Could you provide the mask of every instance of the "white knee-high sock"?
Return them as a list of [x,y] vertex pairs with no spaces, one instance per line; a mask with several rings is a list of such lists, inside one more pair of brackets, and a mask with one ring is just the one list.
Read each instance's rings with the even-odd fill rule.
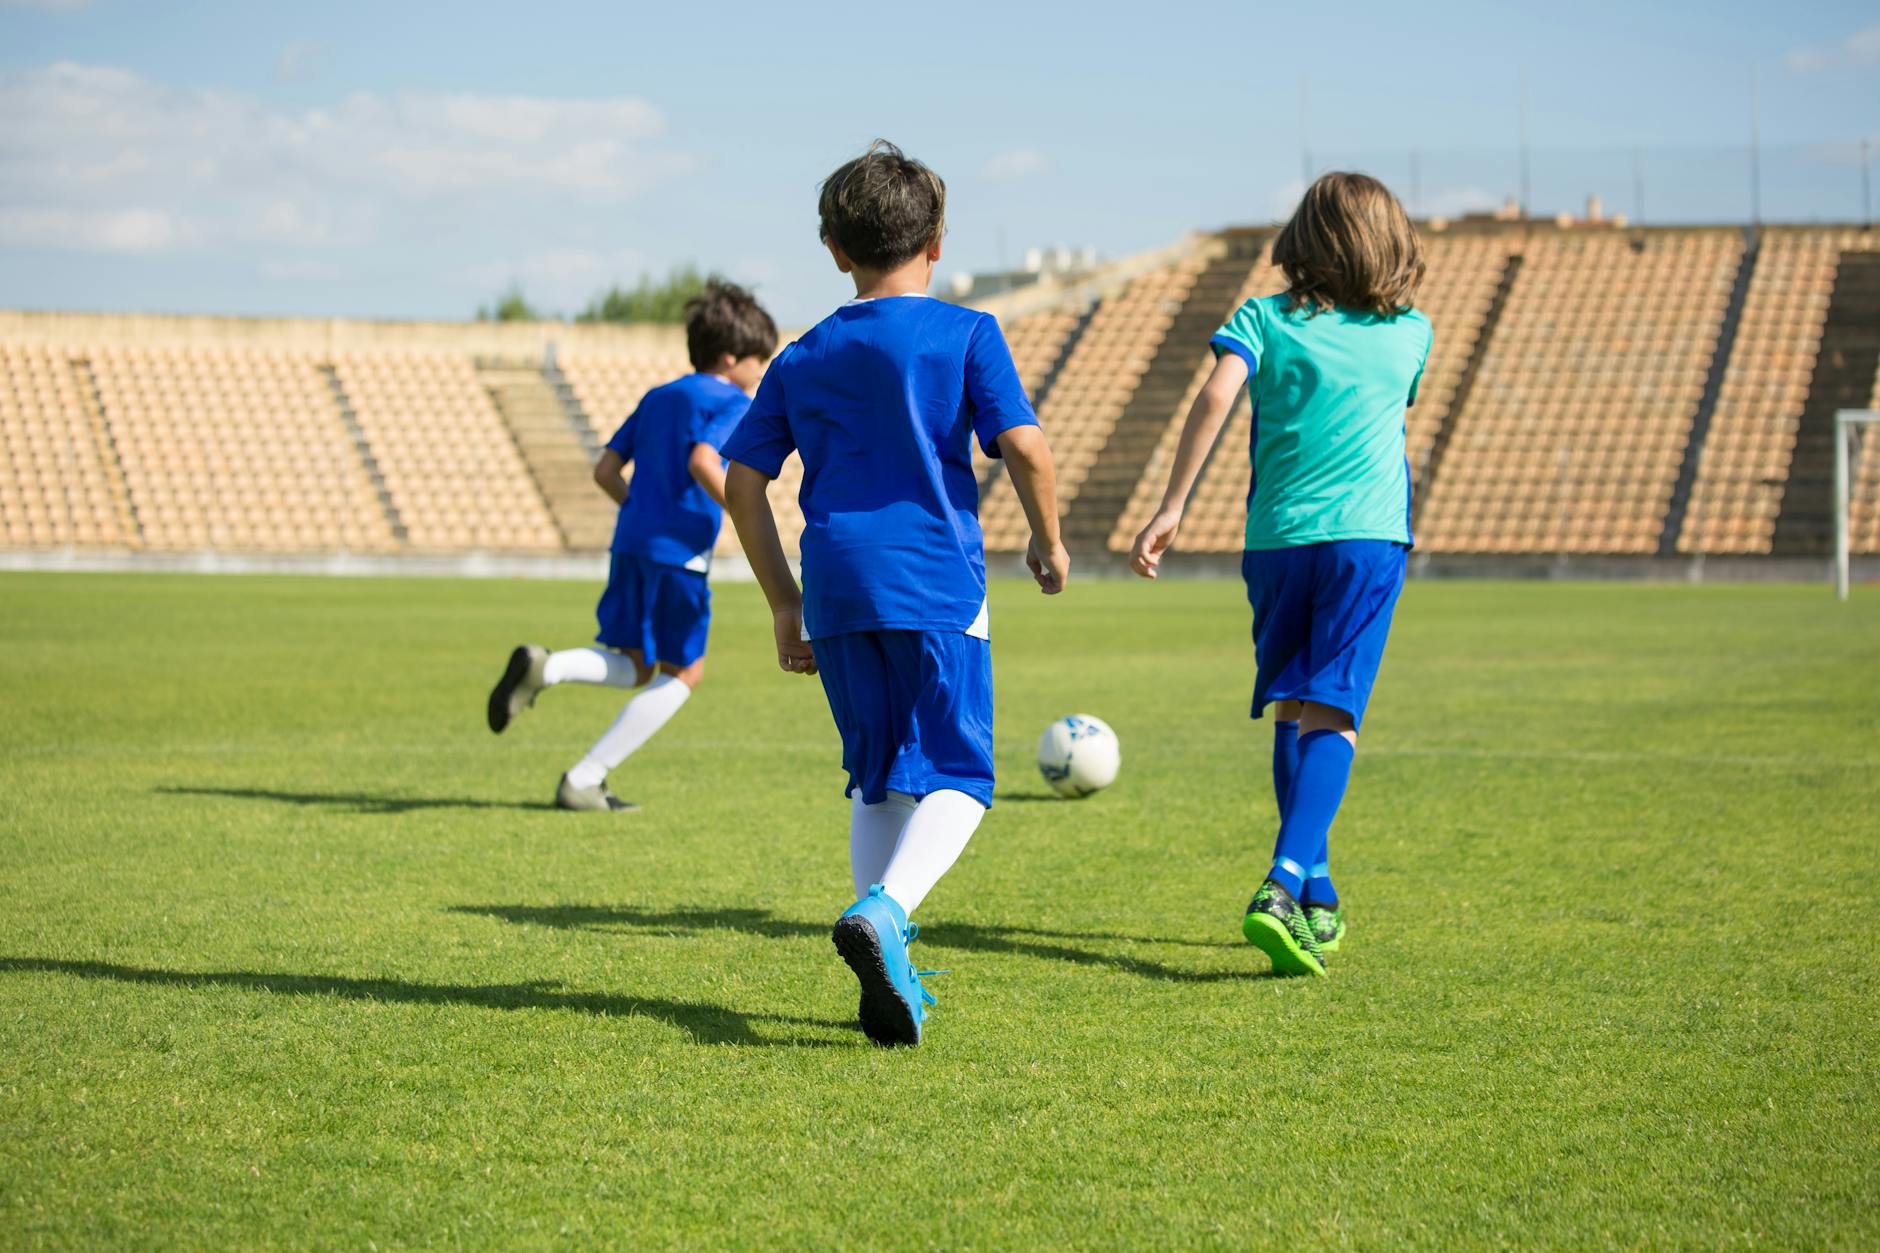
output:
[[639,686],[636,669],[632,659],[622,654],[597,648],[576,648],[551,653],[544,666],[544,681],[548,685],[570,682],[604,685],[629,689]]
[[639,748],[673,716],[690,695],[690,688],[674,675],[662,674],[655,677],[640,694],[629,701],[615,721],[581,760],[567,772],[570,784],[578,788],[592,787],[600,783],[608,773]]
[[857,899],[865,894],[871,885],[881,882],[909,819],[916,809],[916,799],[905,793],[888,791],[883,801],[873,805],[865,804],[859,787],[853,794],[850,839],[851,870]]
[[922,798],[908,820],[894,854],[882,876],[883,888],[910,916],[932,888],[958,859],[986,812],[986,807],[962,792],[950,789],[933,792]]

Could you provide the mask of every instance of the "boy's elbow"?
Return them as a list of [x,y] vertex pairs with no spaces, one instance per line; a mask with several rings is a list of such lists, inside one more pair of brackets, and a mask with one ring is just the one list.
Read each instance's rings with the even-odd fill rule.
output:
[[1028,465],[1039,464],[1049,459],[1049,450],[1041,429],[1034,425],[1025,425],[1011,428],[998,434],[997,441],[1001,455],[1008,461]]
[[766,479],[755,469],[737,462],[732,462],[726,470],[723,489],[727,505],[735,509],[765,498]]

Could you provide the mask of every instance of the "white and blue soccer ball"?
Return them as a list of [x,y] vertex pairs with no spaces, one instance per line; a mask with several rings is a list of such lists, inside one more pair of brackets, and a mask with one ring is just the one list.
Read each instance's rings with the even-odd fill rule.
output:
[[1073,799],[1087,796],[1113,783],[1120,769],[1120,742],[1108,724],[1093,716],[1077,714],[1058,719],[1047,728],[1038,745],[1038,766],[1045,780],[1062,796]]

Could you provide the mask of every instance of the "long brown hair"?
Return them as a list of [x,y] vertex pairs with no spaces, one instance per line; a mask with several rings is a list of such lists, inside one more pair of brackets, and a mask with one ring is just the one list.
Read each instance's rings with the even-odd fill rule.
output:
[[1360,173],[1332,172],[1319,177],[1306,191],[1294,215],[1281,230],[1273,247],[1273,260],[1286,275],[1290,308],[1306,307],[1311,315],[1340,306],[1391,318],[1411,308],[1426,270],[1421,240],[1399,201],[1379,180]]

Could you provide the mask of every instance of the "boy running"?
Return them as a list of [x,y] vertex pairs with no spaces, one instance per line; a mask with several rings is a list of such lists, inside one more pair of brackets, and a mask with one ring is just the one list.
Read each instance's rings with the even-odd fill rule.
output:
[[[993,701],[986,585],[971,443],[1004,460],[1032,528],[1027,562],[1045,594],[1061,591],[1069,565],[1059,537],[1053,462],[997,323],[991,315],[926,298],[944,229],[945,186],[937,175],[883,140],[836,170],[820,188],[820,233],[839,270],[853,277],[857,295],[786,348],[768,370],[745,421],[728,444],[727,507],[772,611],[778,662],[787,673],[820,675],[841,740],[851,802],[850,853],[855,901],[835,924],[833,941],[861,984],[861,1029],[879,1044],[918,1044],[930,995],[909,962],[910,916],[961,853],[993,799]],[[765,490],[793,449],[802,457],[802,592],[783,552]]]
[[1212,338],[1217,364],[1189,412],[1161,507],[1135,540],[1130,565],[1152,580],[1180,525],[1186,501],[1242,385],[1250,385],[1253,404],[1253,478],[1242,568],[1252,609],[1257,666],[1251,716],[1275,703],[1274,781],[1281,819],[1270,872],[1253,897],[1243,923],[1244,936],[1268,954],[1277,973],[1325,975],[1324,952],[1336,948],[1345,930],[1329,871],[1328,834],[1348,781],[1359,728],[1381,658],[1410,547],[1410,484],[1403,425],[1430,349],[1432,324],[1411,306],[1425,269],[1420,241],[1401,205],[1381,183],[1362,174],[1330,173],[1315,181],[1274,243],[1273,259],[1288,279],[1285,294],[1247,301]]
[[[722,519],[725,472],[720,450],[740,421],[778,339],[774,322],[748,291],[715,279],[685,308],[688,354],[695,371],[649,392],[606,445],[593,473],[598,486],[619,506],[608,583],[597,607],[599,647],[550,652],[533,644],[516,647],[488,701],[488,724],[500,734],[543,688],[569,682],[645,689],[629,701],[611,727],[560,779],[554,803],[561,809],[617,812],[637,809],[607,788],[606,777],[678,712],[702,677],[712,600],[706,576]],[[633,466],[631,485],[622,472]]]

